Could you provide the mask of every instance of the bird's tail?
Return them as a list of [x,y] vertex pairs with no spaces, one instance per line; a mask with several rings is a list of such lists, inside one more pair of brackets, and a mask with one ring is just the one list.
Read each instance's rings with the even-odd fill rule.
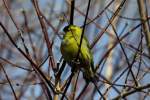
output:
[[99,78],[99,77],[98,73],[94,72],[90,69],[86,69],[83,73],[83,75],[84,79],[88,82],[98,82]]

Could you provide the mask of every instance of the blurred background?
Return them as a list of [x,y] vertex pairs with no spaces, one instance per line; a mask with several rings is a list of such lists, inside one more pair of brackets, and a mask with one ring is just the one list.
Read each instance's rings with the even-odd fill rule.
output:
[[[71,6],[71,0],[0,0],[0,20],[1,24],[0,33],[0,100],[12,100],[17,98],[19,100],[41,100],[52,99],[59,100],[63,94],[64,88],[68,87],[65,85],[71,74],[71,68],[66,64],[64,69],[62,70],[61,77],[57,78],[58,74],[64,66],[61,59],[60,44],[64,33],[62,29],[70,23]],[[98,92],[95,86],[91,83],[87,85],[82,75],[81,71],[75,75],[70,83],[67,93],[64,94],[66,99],[94,100],[106,98],[108,100],[121,98],[127,100],[149,100],[150,76],[150,26],[149,22],[150,16],[150,0],[91,0],[89,12],[85,29],[85,34],[90,43],[93,55],[95,68],[96,68],[101,80],[97,82],[97,86],[101,93]],[[74,15],[74,24],[78,26],[83,27],[89,0],[75,0]],[[56,95],[46,84],[41,78],[41,74],[35,71],[36,68],[41,71],[50,83],[53,84],[53,89],[60,89],[62,93]],[[7,31],[11,37],[11,39],[8,36]],[[13,38],[14,43],[10,40]],[[24,53],[20,52],[20,48]],[[55,82],[58,81],[59,85]],[[17,45],[15,48],[14,44]]]

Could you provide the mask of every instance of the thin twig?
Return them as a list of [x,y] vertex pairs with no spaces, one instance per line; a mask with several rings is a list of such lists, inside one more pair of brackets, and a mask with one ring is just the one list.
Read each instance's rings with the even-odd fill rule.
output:
[[72,99],[75,100],[76,90],[77,85],[80,72],[79,70],[77,73],[77,75],[76,80],[74,86],[73,92],[73,96]]
[[[147,44],[148,51],[150,56],[150,29],[148,25],[148,21],[146,21],[147,20],[147,17],[145,12],[146,12],[146,8],[145,7],[147,7],[145,6],[145,1],[144,0],[137,0],[138,3],[138,6],[139,6],[140,17],[141,16],[141,23],[142,23],[143,31],[144,31],[145,37],[146,38],[146,44]],[[146,22],[145,21],[146,21]]]
[[[119,42],[117,39],[114,44],[102,57],[96,67],[96,71],[97,70],[103,61],[105,57],[107,57],[113,48],[115,48]],[[121,41],[125,38],[131,33],[136,30],[136,29],[142,25],[141,23],[137,25],[126,33],[120,38],[120,42]]]
[[0,61],[1,60],[6,63],[10,64],[10,65],[21,69],[24,70],[31,72],[34,71],[28,68],[23,67],[19,65],[15,64],[7,59],[6,59],[2,57],[0,57]]
[[7,4],[7,0],[3,0],[3,2],[7,12],[15,26],[20,36],[25,50],[28,55],[29,56],[30,56],[29,53],[29,51],[25,43],[25,41],[23,37],[23,30],[18,27],[20,26],[18,26],[16,21],[14,19],[9,8]]
[[89,82],[87,83],[86,84],[76,99],[76,100],[80,100],[81,97],[89,85]]
[[49,64],[51,64],[53,70],[57,69],[56,68],[56,65],[54,59],[52,51],[52,47],[53,43],[51,42],[50,41],[48,37],[49,37],[48,34],[46,26],[41,12],[38,5],[38,1],[36,0],[31,0],[35,8],[35,10],[39,19],[41,26],[44,36],[48,50],[49,55],[50,59],[49,60]]
[[[90,46],[90,48],[93,48],[102,36],[109,26],[110,24],[109,22],[105,27],[99,34],[98,37],[97,35],[93,42]],[[117,14],[119,13],[126,1],[127,0],[123,0],[116,11],[115,11],[114,15],[110,18],[110,22],[113,23],[114,19],[115,19]]]
[[75,4],[75,0],[71,0],[71,8],[70,21],[70,25],[73,25],[74,13]]
[[124,98],[136,92],[140,92],[140,91],[145,89],[150,88],[150,84],[148,84],[146,85],[137,87],[137,88],[128,92],[122,93],[118,96],[112,99],[113,100],[119,100],[120,98]]
[[54,92],[55,92],[51,83],[46,77],[44,74],[33,61],[30,57],[31,56],[25,55],[27,54],[23,52],[22,49],[19,48],[14,41],[10,35],[10,33],[8,33],[8,32],[2,23],[0,21],[0,26],[1,26],[5,34],[6,34],[13,45],[14,47],[15,45],[15,47],[26,59],[30,62],[32,66],[36,73],[37,72],[38,73],[41,79],[42,81],[43,79],[43,82],[49,86],[52,90]]
[[121,42],[120,41],[119,37],[114,26],[110,21],[107,15],[106,13],[106,15],[111,25],[114,32],[116,36],[118,41],[119,41],[120,46],[126,59],[127,65],[128,63],[129,71],[130,71],[134,81],[136,85],[137,87],[138,85],[138,83],[136,79],[132,70],[132,66],[134,62],[133,62],[130,64],[129,60],[123,46]]
[[107,100],[106,99],[103,95],[98,88],[97,84],[94,82],[92,82],[94,85],[99,94],[103,99],[103,100]]
[[14,89],[8,76],[1,62],[0,61],[0,66],[4,72],[4,73],[9,84],[14,96],[15,100],[17,100],[17,97]]
[[62,95],[61,100],[63,100],[67,91],[69,86],[70,86],[70,84],[75,73],[73,71],[69,77],[69,79],[67,83],[64,91]]
[[79,48],[77,53],[76,60],[78,59],[81,47],[84,34],[86,23],[87,19],[90,6],[91,0],[89,0],[88,3],[88,5],[86,14],[85,18],[82,32],[80,40]]

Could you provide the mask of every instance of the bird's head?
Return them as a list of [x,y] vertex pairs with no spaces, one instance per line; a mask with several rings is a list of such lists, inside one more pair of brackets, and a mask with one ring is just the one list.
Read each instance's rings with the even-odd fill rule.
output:
[[63,30],[65,32],[66,32],[70,31],[74,33],[75,31],[75,33],[80,30],[82,29],[78,26],[74,25],[67,25],[69,26],[65,26]]

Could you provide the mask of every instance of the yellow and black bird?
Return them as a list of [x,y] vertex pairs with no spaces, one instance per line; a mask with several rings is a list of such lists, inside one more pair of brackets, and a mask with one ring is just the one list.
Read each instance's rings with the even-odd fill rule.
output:
[[77,56],[78,52],[81,39],[82,32],[82,28],[79,27],[75,25],[69,25],[64,28],[65,35],[63,36],[63,40],[62,40],[60,49],[63,57],[66,62],[72,67],[78,67],[75,69],[78,69],[82,71],[83,73],[84,78],[88,81],[95,79],[96,74],[94,70],[94,66],[93,57],[92,53],[90,49],[89,43],[86,37],[84,36],[83,36],[82,40],[83,38],[79,54],[78,60],[76,62],[75,60]]

